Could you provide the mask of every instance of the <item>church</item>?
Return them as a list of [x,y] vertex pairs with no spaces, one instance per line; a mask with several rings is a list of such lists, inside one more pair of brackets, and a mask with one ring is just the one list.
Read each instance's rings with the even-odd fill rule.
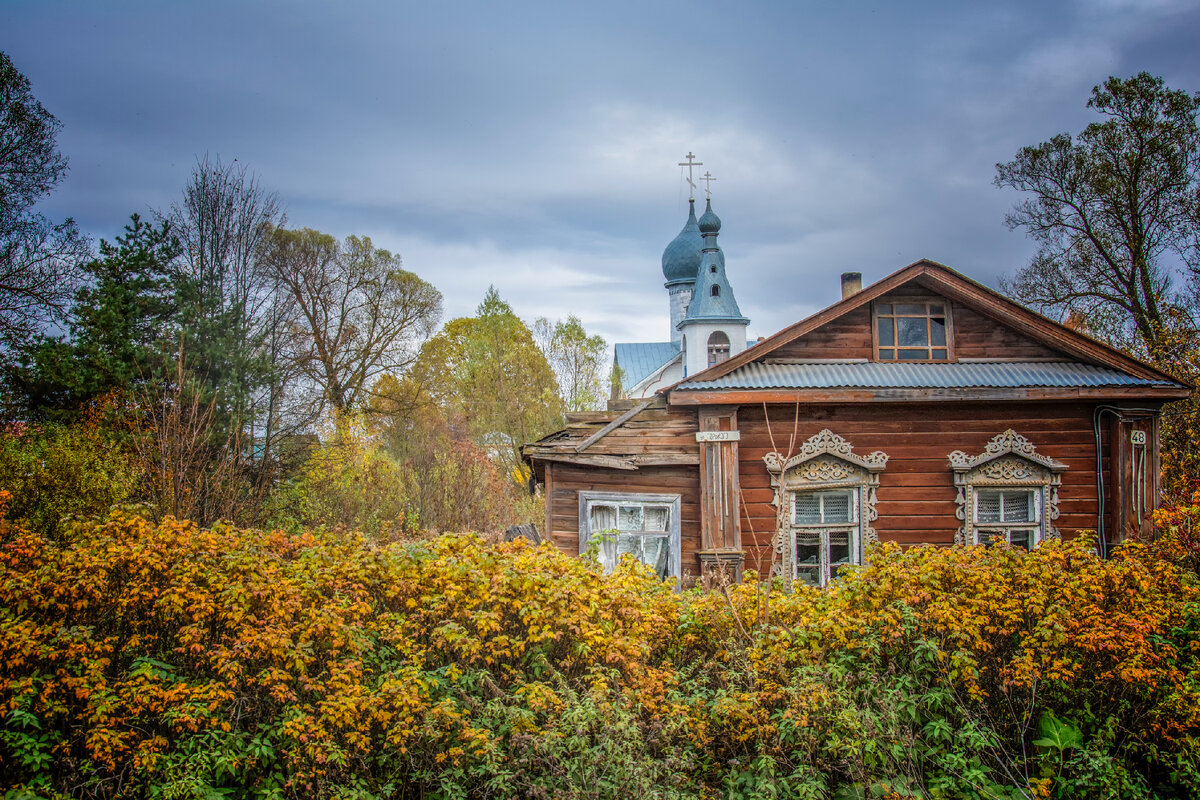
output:
[[[614,398],[606,411],[571,414],[566,427],[524,447],[523,453],[546,494],[546,536],[570,554],[594,550],[607,567],[627,553],[687,586],[717,571],[739,580],[744,571],[822,586],[867,559],[872,541],[893,541],[903,546],[1008,545],[1030,549],[1049,539],[1087,536],[1102,557],[1125,538],[1147,531],[1159,496],[1159,421],[1164,404],[1187,397],[1192,388],[1143,362],[1025,308],[945,265],[922,259],[864,287],[858,273],[844,273],[840,301],[753,344],[746,340],[747,320],[736,303],[718,240],[721,224],[709,201],[698,220],[692,202],[684,228],[662,253],[672,341],[616,345]],[[739,279],[752,278],[752,270],[738,266]]]
[[689,216],[681,232],[666,248],[662,257],[662,269],[669,300],[671,341],[667,342],[639,343],[616,343],[614,350],[614,395],[622,397],[643,398],[743,351],[747,348],[746,333],[749,320],[741,313],[726,275],[724,255],[717,242],[721,221],[713,211],[709,198],[704,214],[697,220],[694,197],[689,202]]

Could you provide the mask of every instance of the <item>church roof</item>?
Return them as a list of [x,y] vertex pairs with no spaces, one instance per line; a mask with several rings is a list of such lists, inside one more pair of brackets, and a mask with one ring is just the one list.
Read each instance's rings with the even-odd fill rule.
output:
[[668,283],[694,281],[698,273],[702,259],[702,240],[695,212],[694,199],[689,204],[689,214],[686,224],[677,236],[666,247],[662,256],[662,269],[664,277]]
[[716,241],[721,225],[720,220],[712,210],[710,199],[698,225],[704,235],[704,251],[695,290],[681,325],[691,322],[731,322],[748,324],[749,320],[741,312],[725,273],[725,265]]
[[680,352],[680,344],[672,342],[653,342],[649,343],[615,343],[614,362],[620,368],[622,390],[627,391],[636,386],[653,373],[678,356]]

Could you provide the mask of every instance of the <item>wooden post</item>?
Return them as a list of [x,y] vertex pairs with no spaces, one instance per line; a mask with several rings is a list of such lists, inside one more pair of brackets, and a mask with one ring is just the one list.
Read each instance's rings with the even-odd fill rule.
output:
[[737,407],[718,407],[701,407],[699,415],[699,431],[696,435],[700,455],[701,511],[701,547],[698,553],[702,576],[722,571],[729,580],[740,581],[745,556],[741,545],[740,522],[738,447],[740,435],[737,429]]

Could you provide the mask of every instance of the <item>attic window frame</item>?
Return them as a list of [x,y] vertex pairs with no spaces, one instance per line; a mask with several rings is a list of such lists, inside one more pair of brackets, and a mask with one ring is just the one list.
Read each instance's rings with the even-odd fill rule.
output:
[[[889,294],[875,299],[871,304],[871,332],[874,360],[885,363],[947,363],[954,360],[954,334],[952,305],[947,298],[928,294],[912,295]],[[912,318],[929,320],[939,315],[945,320],[945,333],[946,343],[944,347],[932,344],[929,323],[926,327],[926,344],[921,346],[901,347],[898,341],[898,330],[893,329],[896,334],[893,345],[880,345],[879,329],[880,319]],[[896,314],[894,310],[897,305],[925,305],[925,313]],[[900,358],[901,350],[924,350],[928,356],[920,358]],[[880,314],[879,307],[882,303],[891,307],[894,313]],[[896,353],[893,358],[883,358],[880,354],[881,348]],[[946,358],[932,358],[933,351],[945,349]],[[930,310],[932,305],[942,305],[943,311],[942,315],[935,314]]]

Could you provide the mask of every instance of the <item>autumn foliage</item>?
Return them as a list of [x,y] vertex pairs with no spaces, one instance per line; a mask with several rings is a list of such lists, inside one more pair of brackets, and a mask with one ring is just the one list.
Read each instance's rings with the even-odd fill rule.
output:
[[1197,590],[1171,537],[1154,546],[1130,546],[1105,563],[1073,544],[1047,543],[1031,554],[1008,548],[875,550],[871,565],[823,590],[770,591],[750,583],[726,591],[679,593],[630,561],[606,577],[595,564],[523,542],[489,546],[470,534],[374,548],[352,532],[289,535],[165,520],[159,524],[118,512],[102,522],[72,524],[65,544],[0,521],[0,782],[13,796],[244,797],[1187,797],[1200,790],[1200,686]]

